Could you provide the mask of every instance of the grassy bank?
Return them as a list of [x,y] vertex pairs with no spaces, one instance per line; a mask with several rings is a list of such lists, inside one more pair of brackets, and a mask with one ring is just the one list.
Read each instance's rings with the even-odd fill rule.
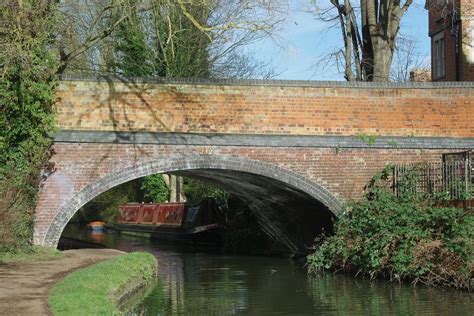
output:
[[390,188],[390,171],[388,168],[385,172],[375,177],[362,200],[348,205],[338,217],[335,227],[335,234],[317,244],[314,254],[308,256],[308,267],[312,274],[323,270],[342,271],[372,278],[385,278],[395,281],[404,281],[439,286],[447,286],[461,289],[472,290],[472,283],[474,272],[473,254],[474,216],[468,212],[461,209],[443,206],[443,202],[438,198],[424,194],[414,193],[411,186],[407,186],[408,189],[395,196]]
[[4,264],[22,262],[34,262],[48,260],[56,259],[62,257],[62,253],[55,249],[48,247],[36,246],[32,246],[21,250],[4,252],[0,251],[0,264]]
[[120,313],[119,306],[125,298],[141,287],[155,280],[157,271],[157,264],[156,259],[153,255],[146,253],[131,253],[115,258],[111,259],[77,271],[72,273],[56,284],[51,290],[49,294],[48,302],[50,309],[54,315],[111,315]]

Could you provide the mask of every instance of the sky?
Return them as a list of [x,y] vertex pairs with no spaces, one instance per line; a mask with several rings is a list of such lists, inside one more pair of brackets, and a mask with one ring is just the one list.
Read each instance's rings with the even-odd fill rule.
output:
[[[309,0],[289,0],[290,4],[289,12],[279,31],[275,33],[275,39],[267,39],[251,44],[248,49],[264,60],[271,63],[278,74],[274,79],[298,80],[344,80],[342,74],[338,73],[337,67],[330,65],[324,68],[315,66],[329,51],[342,47],[343,44],[339,28],[329,29],[327,24],[316,20],[314,15],[304,12],[310,7]],[[415,0],[402,20],[400,31],[402,35],[415,37],[417,41],[417,50],[424,63],[429,67],[430,40],[428,36],[428,16],[424,6],[425,0]],[[323,3],[329,3],[329,0],[317,0]]]

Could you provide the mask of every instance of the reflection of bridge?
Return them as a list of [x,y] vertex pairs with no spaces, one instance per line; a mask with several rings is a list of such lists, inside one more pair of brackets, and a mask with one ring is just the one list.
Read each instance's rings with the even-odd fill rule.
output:
[[341,208],[342,201],[359,196],[370,177],[386,164],[422,161],[439,161],[443,152],[474,148],[474,83],[419,84],[409,85],[275,81],[188,81],[133,82],[107,79],[67,78],[58,87],[58,119],[61,130],[55,137],[53,162],[57,168],[41,189],[37,205],[34,240],[36,244],[56,245],[64,226],[79,208],[100,193],[124,182],[151,174],[165,172],[200,178],[217,184],[248,201],[269,234],[294,252],[310,244],[315,233],[330,226],[330,220]]

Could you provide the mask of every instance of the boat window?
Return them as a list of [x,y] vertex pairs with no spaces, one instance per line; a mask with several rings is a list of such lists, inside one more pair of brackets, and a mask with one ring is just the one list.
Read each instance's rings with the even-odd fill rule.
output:
[[193,223],[197,214],[199,210],[199,206],[195,206],[197,207],[190,207],[188,208],[185,220],[186,223]]

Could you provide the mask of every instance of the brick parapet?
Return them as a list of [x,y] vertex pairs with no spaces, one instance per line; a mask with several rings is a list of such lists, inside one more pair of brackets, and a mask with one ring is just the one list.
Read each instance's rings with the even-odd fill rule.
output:
[[474,85],[470,83],[418,83],[409,85],[404,89],[402,85],[384,84],[364,85],[360,83],[341,83],[336,85],[308,82],[307,86],[298,81],[285,84],[280,81],[248,81],[246,86],[240,81],[205,81],[189,80],[180,81],[166,80],[160,83],[144,83],[109,81],[64,81],[59,84],[57,109],[60,128],[67,130],[128,131],[191,133],[306,135],[329,135],[352,136],[365,135],[388,136],[449,137],[474,137],[474,127],[471,123],[474,119]]

